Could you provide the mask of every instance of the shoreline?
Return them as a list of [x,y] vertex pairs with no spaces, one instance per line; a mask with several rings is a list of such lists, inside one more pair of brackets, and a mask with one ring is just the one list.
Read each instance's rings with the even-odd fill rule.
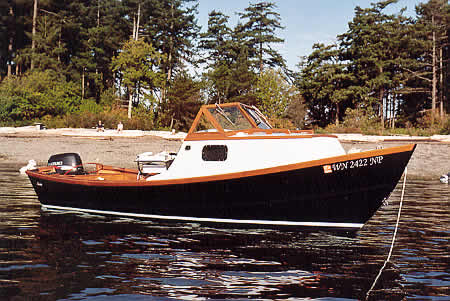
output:
[[[183,132],[157,131],[129,130],[124,130],[120,132],[114,129],[106,129],[102,132],[97,132],[94,128],[90,129],[82,128],[69,128],[47,129],[41,130],[39,125],[34,126],[14,127],[0,127],[0,136],[29,137],[65,136],[74,137],[99,138],[99,137],[110,138],[117,138],[124,137],[128,138],[133,137],[137,138],[150,136],[153,137],[159,137],[164,139],[181,141],[186,137],[187,133]],[[369,142],[373,143],[382,142],[409,142],[413,143],[430,142],[450,143],[450,135],[416,136],[401,135],[383,136],[375,136],[356,133],[348,133],[344,134],[336,133],[331,134],[337,136],[341,142]]]
[[[136,168],[135,160],[137,155],[144,152],[149,152],[157,153],[162,151],[177,152],[186,134],[161,131],[124,131],[119,133],[115,130],[105,130],[105,132],[98,132],[94,129],[61,129],[39,130],[34,127],[23,127],[21,128],[0,128],[0,164],[19,169],[27,164],[29,160],[34,159],[38,165],[46,165],[49,157],[53,154],[67,152],[75,152],[79,153],[84,163],[100,163],[129,168]],[[394,136],[366,136],[359,134],[337,134],[345,150],[355,149],[363,151],[382,147],[384,148],[413,143],[418,145],[408,165],[408,177],[439,180],[440,175],[448,173],[450,169],[450,135],[426,137]]]

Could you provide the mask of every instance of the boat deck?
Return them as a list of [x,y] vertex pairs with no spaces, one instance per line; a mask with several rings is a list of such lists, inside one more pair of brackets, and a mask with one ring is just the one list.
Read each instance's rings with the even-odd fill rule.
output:
[[105,182],[138,182],[145,181],[147,177],[148,177],[153,175],[139,175],[139,172],[137,170],[108,166],[97,164],[95,171],[84,174],[74,175],[66,174],[68,175],[57,174],[55,168],[50,166],[41,167],[38,172],[42,174],[58,176],[66,178],[70,178],[80,180],[92,182],[100,181]]

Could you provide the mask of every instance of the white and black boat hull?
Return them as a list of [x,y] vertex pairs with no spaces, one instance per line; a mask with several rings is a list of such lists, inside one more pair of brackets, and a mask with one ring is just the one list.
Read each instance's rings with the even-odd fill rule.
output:
[[99,185],[62,181],[31,171],[28,175],[42,205],[49,208],[64,209],[72,209],[95,213],[114,214],[146,218],[189,221],[252,224],[287,225],[340,228],[360,228],[368,221],[392,192],[409,160],[414,148],[397,152],[374,153],[358,156],[343,156],[337,159],[320,160],[289,166],[275,170],[241,173],[237,175],[196,179],[185,181],[163,182],[157,185],[152,183],[141,184],[109,185],[105,183]]

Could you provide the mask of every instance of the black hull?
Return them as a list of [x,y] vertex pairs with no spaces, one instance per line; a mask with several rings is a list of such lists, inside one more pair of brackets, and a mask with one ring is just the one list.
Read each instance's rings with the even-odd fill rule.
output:
[[94,212],[169,219],[214,222],[226,222],[271,224],[347,228],[358,228],[368,221],[390,194],[399,180],[412,154],[412,150],[403,152],[384,154],[380,160],[375,157],[367,157],[358,163],[358,159],[336,162],[332,164],[319,164],[305,168],[237,178],[191,183],[154,186],[143,185],[129,186],[95,186],[64,183],[42,178],[29,172],[30,179],[41,203],[50,208],[76,208]]

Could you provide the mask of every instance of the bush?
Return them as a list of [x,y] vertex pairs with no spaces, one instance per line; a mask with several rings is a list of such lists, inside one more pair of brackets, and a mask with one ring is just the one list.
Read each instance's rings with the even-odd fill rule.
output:
[[333,124],[329,124],[324,130],[325,132],[332,133],[361,133],[369,135],[379,135],[383,133],[381,126],[377,118],[373,117],[375,115],[369,111],[360,109],[354,109],[348,108],[343,122],[338,125]]
[[284,118],[270,118],[269,121],[271,125],[275,128],[288,129],[295,129],[295,127],[293,123],[290,119]]
[[40,120],[49,128],[62,128],[66,127],[73,128],[94,128],[100,119],[105,127],[111,129],[115,129],[120,121],[122,122],[125,130],[150,130],[154,129],[153,116],[153,112],[143,107],[139,107],[133,110],[133,115],[132,119],[127,119],[127,111],[123,109],[117,109],[105,110],[98,112],[91,112],[86,110],[82,110],[62,116],[53,117],[48,115]]
[[450,115],[448,115],[445,121],[445,118],[442,124],[440,131],[440,134],[445,135],[450,135]]
[[51,70],[37,71],[28,73],[21,77],[10,76],[1,82],[0,87],[1,102],[0,107],[2,120],[8,120],[11,122],[31,120],[43,117],[47,115],[55,116],[62,115],[75,111],[80,104],[79,89],[75,83],[66,81],[62,76]]
[[86,113],[90,112],[91,113],[98,114],[104,111],[104,107],[101,105],[96,103],[95,100],[91,99],[86,99],[82,101],[80,105],[77,109],[76,112],[81,113]]
[[362,132],[366,134],[371,134],[378,135],[382,133],[381,125],[378,118],[374,117],[375,115],[371,110],[371,108],[365,110],[361,109],[354,109],[348,108],[346,111],[345,117],[341,125],[346,128],[351,128],[358,129]]

